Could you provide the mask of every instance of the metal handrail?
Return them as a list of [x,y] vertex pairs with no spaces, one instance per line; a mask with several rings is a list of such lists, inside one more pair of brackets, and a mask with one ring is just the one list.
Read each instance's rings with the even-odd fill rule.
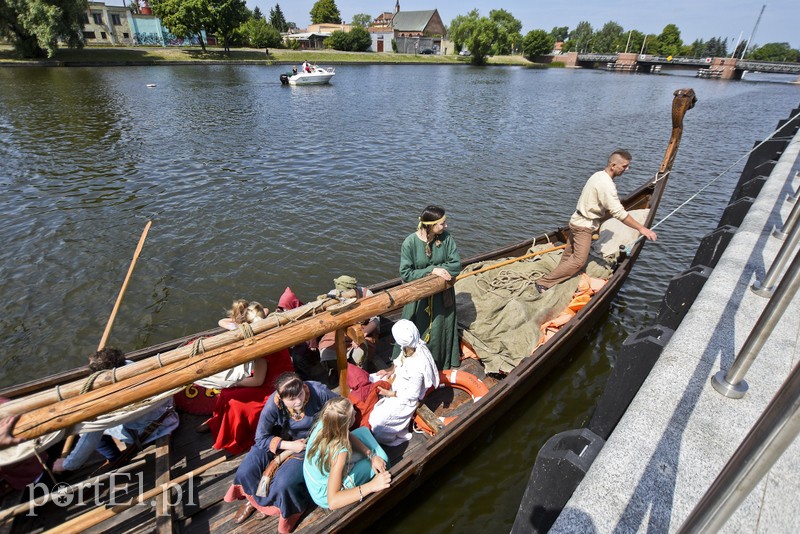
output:
[[[753,489],[797,437],[800,432],[800,363],[798,363],[720,473],[679,529],[678,534],[720,531],[727,521]],[[794,265],[799,261],[795,258]]]
[[797,222],[800,218],[800,200],[796,196],[794,200],[794,205],[782,228],[780,230],[776,227],[773,229],[772,236],[780,240],[785,240],[792,228],[797,225]]
[[[794,257],[785,275],[778,285],[735,360],[731,368],[726,372],[722,370],[715,374],[711,380],[712,385],[717,392],[729,398],[738,399],[743,397],[748,388],[744,377],[766,341],[769,337],[789,304],[794,297],[800,285],[800,251]],[[783,244],[782,250],[791,242],[797,243],[800,232],[800,225],[796,225],[789,240]]]
[[790,228],[787,228],[788,238],[784,242],[772,263],[762,282],[755,281],[751,287],[752,292],[760,296],[769,298],[773,293],[775,285],[785,268],[790,256],[796,249],[800,241],[800,224],[796,219]]

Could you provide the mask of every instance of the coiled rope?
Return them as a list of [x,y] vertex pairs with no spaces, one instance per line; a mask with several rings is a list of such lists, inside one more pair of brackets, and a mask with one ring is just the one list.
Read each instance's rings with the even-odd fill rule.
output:
[[537,280],[541,277],[541,273],[525,273],[508,270],[500,270],[494,278],[489,281],[479,277],[475,282],[476,286],[486,292],[496,294],[500,290],[507,290],[513,295],[520,295],[528,288],[535,284]]

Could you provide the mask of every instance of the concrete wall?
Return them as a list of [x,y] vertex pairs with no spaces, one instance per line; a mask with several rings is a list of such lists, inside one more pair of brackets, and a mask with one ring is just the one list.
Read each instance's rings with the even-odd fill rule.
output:
[[85,44],[90,45],[94,44],[105,45],[132,45],[132,32],[128,18],[131,13],[126,8],[119,6],[108,6],[100,2],[90,2],[85,13],[83,33]]

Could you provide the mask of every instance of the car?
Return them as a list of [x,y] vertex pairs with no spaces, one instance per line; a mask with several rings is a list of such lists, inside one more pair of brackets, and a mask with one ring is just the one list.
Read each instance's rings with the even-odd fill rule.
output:
[[459,53],[460,56],[470,56],[470,51],[465,49],[463,51],[462,49]]
[[420,54],[427,55],[433,55],[434,53],[434,51],[430,48],[425,48],[420,51]]

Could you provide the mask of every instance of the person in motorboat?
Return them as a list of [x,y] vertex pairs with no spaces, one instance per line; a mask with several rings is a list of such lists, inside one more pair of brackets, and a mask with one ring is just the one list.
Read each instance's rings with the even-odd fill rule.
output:
[[351,402],[345,398],[335,398],[325,404],[308,440],[306,457],[303,463],[303,473],[307,487],[315,503],[322,508],[333,510],[361,501],[365,496],[388,488],[391,483],[391,475],[388,470],[389,461],[388,456],[366,427],[362,427],[349,431],[355,420],[355,411]]
[[312,68],[310,63],[307,62],[309,61],[304,61],[302,65],[302,71],[305,73],[310,73],[312,72]]
[[538,280],[535,285],[538,292],[542,293],[555,285],[571,278],[584,268],[588,260],[593,234],[600,226],[601,221],[609,215],[638,231],[647,239],[655,241],[657,237],[656,233],[640,223],[624,209],[618,197],[615,179],[620,176],[629,168],[632,157],[627,150],[616,150],[608,158],[606,167],[592,175],[586,183],[579,198],[576,209],[569,221],[569,233],[564,251],[559,263],[554,270]]
[[[400,257],[400,276],[404,282],[419,280],[431,273],[449,281],[461,271],[461,260],[455,241],[448,231],[447,220],[445,210],[439,206],[431,205],[424,209],[418,220],[417,230],[403,241]],[[430,350],[434,360],[440,370],[460,367],[460,350],[457,326],[455,292],[451,285],[441,293],[404,305],[402,318],[411,320],[417,327]],[[392,356],[396,358],[400,353],[400,347],[396,345]]]
[[302,467],[308,437],[315,418],[325,403],[338,396],[320,382],[302,381],[296,373],[284,373],[275,381],[275,392],[269,398],[261,413],[255,443],[238,468],[233,483],[224,498],[226,502],[245,499],[234,519],[235,524],[241,524],[257,511],[256,515],[259,519],[267,515],[280,515],[278,531],[282,534],[292,531],[311,500],[303,478]]
[[[104,430],[89,432],[81,434],[73,451],[65,458],[56,459],[52,470],[57,473],[79,469],[89,458],[96,449],[111,465],[123,456],[113,437],[131,446],[139,441],[143,444],[151,442],[162,436],[170,434],[179,425],[179,418],[174,410],[171,397],[156,402],[151,409],[134,419]],[[108,370],[124,366],[128,363],[123,352],[116,348],[106,347],[89,356],[89,369],[93,372]]]

